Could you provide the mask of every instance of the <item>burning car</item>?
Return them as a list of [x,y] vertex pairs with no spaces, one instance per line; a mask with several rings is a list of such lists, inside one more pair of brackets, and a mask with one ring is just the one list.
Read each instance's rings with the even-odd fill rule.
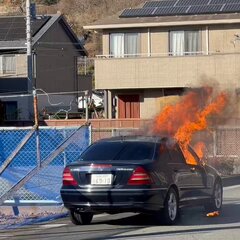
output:
[[[135,212],[153,214],[157,220],[163,220],[167,224],[175,224],[179,215],[179,208],[186,206],[203,205],[207,211],[219,211],[222,206],[222,201],[223,191],[220,177],[215,169],[201,162],[197,155],[192,148],[188,146],[183,152],[180,145],[175,140],[163,137],[130,136],[128,137],[118,137],[102,140],[95,143],[85,150],[78,161],[69,165],[64,169],[63,176],[63,184],[61,190],[61,194],[64,205],[69,210],[71,220],[75,225],[84,224],[90,224],[95,213],[101,213],[105,212],[110,214],[126,212]],[[186,151],[188,157],[194,158],[193,164],[186,161]]]

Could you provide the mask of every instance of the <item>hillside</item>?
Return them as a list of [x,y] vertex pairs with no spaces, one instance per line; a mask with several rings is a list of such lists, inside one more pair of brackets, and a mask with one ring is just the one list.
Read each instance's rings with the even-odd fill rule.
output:
[[[112,15],[125,8],[133,7],[145,2],[147,1],[145,0],[88,0],[36,0],[37,6],[37,10],[38,14],[48,14],[55,13],[59,11],[65,15],[68,21],[78,36],[83,36],[85,33],[83,29],[83,26],[93,22],[106,16]],[[24,7],[22,4],[23,0],[0,0],[0,11],[10,14],[23,14]],[[94,56],[101,53],[101,35],[95,33],[91,33],[86,45],[90,57]]]

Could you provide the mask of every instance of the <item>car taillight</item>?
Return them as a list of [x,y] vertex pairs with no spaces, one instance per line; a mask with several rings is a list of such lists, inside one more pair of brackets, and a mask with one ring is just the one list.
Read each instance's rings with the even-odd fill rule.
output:
[[128,182],[128,185],[147,185],[152,184],[152,181],[149,175],[145,169],[141,167],[137,167],[131,176]]
[[78,184],[77,182],[72,175],[70,169],[67,167],[66,167],[63,172],[63,186],[77,186]]

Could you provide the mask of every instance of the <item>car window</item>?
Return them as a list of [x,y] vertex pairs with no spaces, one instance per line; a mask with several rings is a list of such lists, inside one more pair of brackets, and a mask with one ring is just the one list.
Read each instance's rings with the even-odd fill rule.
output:
[[116,159],[121,160],[152,160],[153,158],[155,146],[155,143],[149,142],[127,142],[126,145],[118,155],[116,158]]
[[111,160],[114,159],[125,146],[126,145],[125,142],[98,142],[98,143],[91,145],[81,156],[81,160],[86,161],[107,160]]
[[125,160],[129,161],[134,160],[138,160],[153,159],[154,152],[155,148],[155,143],[151,142],[142,142],[118,141],[114,142],[106,141],[107,142],[102,141],[104,142],[99,142],[90,146],[81,156],[81,160],[83,161],[112,160]]
[[193,157],[197,163],[199,165],[200,165],[200,161],[201,162],[195,151],[194,151],[189,145],[188,150]]
[[170,158],[170,163],[179,163],[177,164],[181,163],[181,164],[185,163],[185,159],[178,145],[175,145],[173,146],[169,148],[168,147]]

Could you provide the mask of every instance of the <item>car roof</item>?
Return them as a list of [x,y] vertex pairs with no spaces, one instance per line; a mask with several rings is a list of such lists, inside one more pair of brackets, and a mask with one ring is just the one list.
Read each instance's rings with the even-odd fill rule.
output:
[[173,138],[160,136],[156,136],[134,135],[131,135],[127,136],[119,136],[108,138],[102,139],[97,142],[120,142],[124,141],[139,142],[152,142],[156,143],[157,142],[163,142],[172,141],[177,142]]

